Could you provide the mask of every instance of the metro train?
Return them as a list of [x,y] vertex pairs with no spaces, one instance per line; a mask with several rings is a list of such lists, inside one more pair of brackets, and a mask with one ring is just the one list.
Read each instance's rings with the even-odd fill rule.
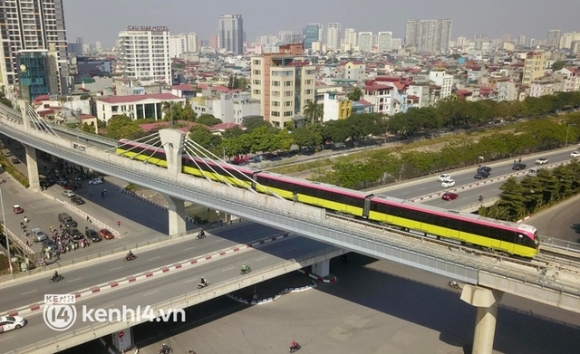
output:
[[[502,221],[467,213],[414,203],[406,200],[378,195],[342,188],[327,184],[309,181],[249,168],[182,154],[182,173],[209,179],[243,188],[251,188],[260,193],[275,194],[286,199],[369,220],[402,229],[453,240],[479,247],[484,250],[498,253],[518,256],[531,259],[539,252],[540,244],[536,228],[529,225]],[[164,149],[152,145],[120,139],[116,149],[118,155],[142,161],[162,167],[168,168]]]

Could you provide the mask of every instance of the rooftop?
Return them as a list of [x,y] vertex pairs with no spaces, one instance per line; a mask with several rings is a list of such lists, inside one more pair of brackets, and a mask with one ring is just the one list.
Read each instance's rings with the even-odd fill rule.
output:
[[104,98],[100,98],[97,100],[111,104],[128,103],[136,102],[150,99],[167,101],[178,100],[180,101],[184,99],[172,94],[166,93],[162,93],[158,94],[153,94],[133,95],[119,96],[115,96]]

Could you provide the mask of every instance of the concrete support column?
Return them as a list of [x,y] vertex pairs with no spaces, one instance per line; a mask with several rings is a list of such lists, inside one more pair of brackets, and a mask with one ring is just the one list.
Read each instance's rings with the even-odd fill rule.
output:
[[493,346],[497,316],[498,306],[504,293],[497,290],[484,288],[472,285],[466,284],[463,289],[460,299],[478,308],[477,310],[473,343],[472,354],[492,354],[493,350]]
[[23,144],[25,149],[27,170],[28,174],[29,184],[29,189],[33,191],[39,191],[40,189],[38,166],[37,160],[36,149],[30,146]]
[[169,226],[168,235],[173,235],[185,232],[186,231],[185,210],[185,201],[167,195],[163,195],[168,204]]
[[30,118],[28,115],[28,109],[27,111],[28,104],[25,100],[19,99],[18,102],[22,117],[25,130],[28,130],[30,127]]
[[178,174],[182,172],[182,163],[183,145],[186,135],[186,133],[180,130],[166,129],[161,129],[159,133],[162,143],[166,153],[168,167],[168,171],[170,175],[176,178]]
[[312,273],[317,275],[321,277],[325,277],[330,275],[330,259],[328,259],[312,265]]

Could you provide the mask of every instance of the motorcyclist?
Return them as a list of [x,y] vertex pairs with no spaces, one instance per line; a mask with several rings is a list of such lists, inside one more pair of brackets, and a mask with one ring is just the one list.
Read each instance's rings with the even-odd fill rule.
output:
[[204,287],[208,285],[207,282],[207,281],[202,275],[199,285],[203,287]]
[[162,353],[169,353],[170,349],[169,346],[168,346],[164,343],[163,342],[162,349]]
[[52,279],[56,281],[59,277],[59,275],[57,271],[55,269],[53,276],[53,277]]
[[202,228],[200,232],[199,231],[199,236],[202,237],[203,237],[205,236],[205,232]]
[[135,257],[134,256],[134,255],[130,249],[126,257],[128,259]]
[[299,345],[296,341],[292,341],[291,344],[291,348],[296,349],[297,349]]
[[478,199],[480,202],[483,201],[483,196],[481,195],[479,195]]
[[245,264],[243,264],[241,268],[241,271],[243,272],[247,272],[251,269]]

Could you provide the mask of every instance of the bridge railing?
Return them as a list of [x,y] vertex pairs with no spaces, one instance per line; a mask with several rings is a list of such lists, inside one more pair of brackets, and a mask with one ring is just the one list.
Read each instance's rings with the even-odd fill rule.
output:
[[[317,235],[317,239],[338,245],[375,256],[379,255],[386,259],[395,259],[405,264],[415,264],[417,259],[428,259],[430,267],[436,269],[442,274],[451,276],[477,283],[477,271],[488,268],[493,273],[496,259],[489,257],[471,257],[466,254],[453,253],[443,248],[435,248],[431,245],[421,243],[399,235],[377,235],[377,230],[361,230],[361,228],[345,227],[334,222],[294,209],[286,209],[273,205],[268,207],[231,189],[211,188],[217,184],[201,180],[191,182],[183,176],[176,179],[167,175],[163,169],[150,165],[144,165],[110,154],[104,157],[73,150],[61,143],[48,140],[40,133],[28,133],[38,137],[37,143],[41,143],[43,148],[50,148],[53,152],[74,160],[82,161],[89,166],[111,172],[140,185],[155,185],[156,189],[168,195],[193,198],[192,200],[211,201],[216,208],[229,212],[237,210],[239,215],[252,217],[258,215],[262,220],[267,221],[272,225],[284,225],[301,231],[307,235],[309,232]],[[561,289],[571,289],[571,294],[579,294],[577,288],[562,285]],[[22,136],[21,127],[16,127],[14,134]],[[13,124],[5,121],[1,124],[9,126]],[[307,211],[311,212],[316,208],[308,207]],[[542,285],[539,280],[537,285]]]
[[555,239],[548,236],[540,235],[542,245],[546,245],[550,247],[566,251],[580,253],[580,244],[576,242],[572,242],[564,240],[559,239]]
[[[250,273],[236,277],[236,279],[219,282],[202,289],[197,289],[166,301],[161,302],[151,305],[149,310],[144,311],[140,314],[141,321],[128,321],[122,324],[123,328],[128,328],[147,321],[151,313],[159,315],[170,313],[171,310],[177,310],[189,307],[195,305],[203,300],[227,294],[254,284],[256,280],[262,281],[269,279],[271,274],[286,273],[290,270],[297,270],[302,268],[301,262],[318,257],[323,257],[326,255],[330,257],[336,256],[337,252],[342,250],[333,247],[329,247],[322,250],[318,251],[268,267],[250,272]],[[92,324],[28,345],[5,354],[17,354],[28,353],[43,350],[48,350],[52,347],[58,347],[61,351],[71,347],[66,344],[67,340],[71,340],[76,337],[81,337],[89,335],[93,338],[97,338],[107,334],[113,333],[115,329],[111,330],[106,328],[121,322],[110,322],[106,321]]]

